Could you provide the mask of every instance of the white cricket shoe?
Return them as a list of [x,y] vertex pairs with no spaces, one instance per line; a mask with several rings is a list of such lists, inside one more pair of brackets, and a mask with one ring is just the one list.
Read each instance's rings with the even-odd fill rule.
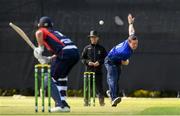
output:
[[111,98],[110,91],[111,90],[107,90],[106,93],[106,95],[110,98]]
[[51,112],[70,112],[70,108],[65,106],[66,107],[62,107],[64,108],[57,106],[59,107],[55,107],[51,109]]
[[118,103],[122,102],[121,101],[121,99],[122,98],[119,97],[115,98],[112,102],[112,107],[116,107]]

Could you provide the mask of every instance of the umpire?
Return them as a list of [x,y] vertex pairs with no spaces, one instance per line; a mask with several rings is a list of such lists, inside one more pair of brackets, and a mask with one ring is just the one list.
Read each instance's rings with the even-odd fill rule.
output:
[[[102,83],[103,79],[102,66],[104,62],[105,56],[106,58],[107,53],[104,47],[100,45],[99,46],[98,39],[99,41],[99,36],[97,32],[98,31],[92,30],[90,31],[90,35],[88,35],[88,38],[90,38],[90,42],[92,42],[84,48],[82,54],[82,62],[85,66],[85,71],[94,72],[95,72],[96,82],[95,80],[96,84],[95,82],[96,88],[96,92],[98,96],[99,100],[99,102],[100,106],[104,106],[105,105],[104,100],[104,95]],[[85,100],[85,104],[83,105],[87,106],[88,105],[87,100]]]

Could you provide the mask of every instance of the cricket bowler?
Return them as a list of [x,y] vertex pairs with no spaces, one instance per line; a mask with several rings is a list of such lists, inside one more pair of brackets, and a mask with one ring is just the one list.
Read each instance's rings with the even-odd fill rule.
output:
[[119,84],[118,86],[119,77],[121,74],[121,65],[128,65],[129,63],[129,59],[131,55],[132,55],[134,50],[137,48],[138,44],[138,40],[136,36],[135,35],[135,30],[133,25],[135,18],[130,14],[128,15],[129,31],[129,35],[128,39],[119,44],[112,48],[105,59],[105,63],[104,63],[107,70],[107,82],[109,87],[110,97],[112,102],[112,107],[116,107],[118,103],[122,102],[121,101],[121,97],[119,97]]

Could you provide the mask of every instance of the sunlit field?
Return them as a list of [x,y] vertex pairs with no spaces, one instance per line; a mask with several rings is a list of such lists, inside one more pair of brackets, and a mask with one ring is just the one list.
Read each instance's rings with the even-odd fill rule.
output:
[[[106,105],[103,107],[99,106],[98,101],[98,99],[96,99],[96,106],[84,107],[83,104],[83,98],[75,97],[68,98],[69,105],[71,106],[71,112],[67,113],[60,113],[62,112],[54,113],[48,113],[47,108],[47,98],[46,101],[46,106],[45,113],[41,113],[41,103],[39,98],[39,112],[35,114],[34,107],[34,97],[16,96],[14,97],[0,97],[0,115],[28,115],[62,115],[70,116],[75,115],[79,116],[80,115],[85,116],[83,115],[92,116],[99,116],[126,115],[180,115],[180,99],[176,98],[123,98],[121,103],[116,107],[111,107],[110,102],[111,101],[107,98],[105,99]],[[52,102],[52,107],[54,106],[54,102]]]

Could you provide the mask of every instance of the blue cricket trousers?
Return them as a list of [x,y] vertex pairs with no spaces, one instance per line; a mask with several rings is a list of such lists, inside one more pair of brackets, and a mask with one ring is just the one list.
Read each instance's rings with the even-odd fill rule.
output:
[[119,83],[119,77],[121,73],[121,64],[118,64],[113,62],[107,57],[106,56],[105,61],[104,63],[107,71],[107,81],[109,88],[112,102],[115,98],[119,97],[119,86],[118,81]]

